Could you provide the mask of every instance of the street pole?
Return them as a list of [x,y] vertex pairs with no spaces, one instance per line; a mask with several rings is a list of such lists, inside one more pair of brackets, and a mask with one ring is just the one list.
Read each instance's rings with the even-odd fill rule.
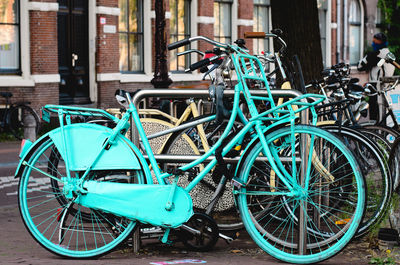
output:
[[166,39],[165,24],[166,26],[165,15],[165,4],[164,0],[155,0],[155,16],[156,14],[155,23],[155,35],[154,39],[156,56],[154,76],[151,82],[155,88],[168,88],[172,81],[168,76],[168,72],[166,44],[167,40]]

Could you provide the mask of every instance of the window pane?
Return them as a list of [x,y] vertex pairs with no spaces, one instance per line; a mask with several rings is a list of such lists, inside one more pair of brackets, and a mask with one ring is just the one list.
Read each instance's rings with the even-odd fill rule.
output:
[[132,32],[141,32],[141,25],[140,27],[141,19],[141,12],[140,7],[137,0],[129,0],[129,31]]
[[119,34],[119,43],[120,59],[119,61],[120,71],[128,71],[128,44],[127,35],[125,34]]
[[0,23],[17,23],[19,22],[18,15],[18,0],[1,0],[0,3]]
[[142,12],[142,0],[119,0],[119,6],[121,11],[119,19],[119,33],[120,65],[120,71],[125,72],[136,72],[143,71],[143,34],[142,19],[143,21]]
[[119,16],[119,31],[122,32],[127,32],[128,26],[128,11],[127,0],[119,0],[120,15]]
[[215,20],[214,29],[214,34],[215,40],[219,41],[221,42],[230,43],[231,35],[231,3],[224,3],[214,2],[214,16]]
[[361,23],[361,12],[359,4],[357,0],[353,0],[350,2],[349,15],[349,22],[352,23]]
[[350,35],[349,44],[349,56],[350,64],[357,64],[360,59],[360,32],[361,28],[360,26],[350,25],[349,28],[349,37]]
[[[254,22],[253,27],[253,31],[260,32],[269,32],[269,7],[264,5],[256,5],[255,3],[254,8],[254,17],[253,15]],[[261,54],[261,51],[268,51],[269,47],[268,46],[268,40],[266,39],[255,39],[253,40],[254,52],[257,54]]]
[[[190,37],[190,0],[170,0],[169,3],[170,11],[171,15],[170,20],[170,43]],[[177,57],[176,53],[190,49],[186,46],[170,51],[169,56],[169,67],[171,71],[183,71],[189,67],[190,61],[190,55],[182,56]]]
[[137,34],[130,34],[129,38],[129,42],[130,48],[129,46],[130,56],[130,67],[129,71],[142,71],[142,53],[141,36]]
[[0,69],[19,69],[19,30],[18,26],[8,25],[0,25]]

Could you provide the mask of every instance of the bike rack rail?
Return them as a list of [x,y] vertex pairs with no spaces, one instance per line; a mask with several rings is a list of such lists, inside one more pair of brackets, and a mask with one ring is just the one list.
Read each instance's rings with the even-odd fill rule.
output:
[[[135,107],[138,109],[139,104],[142,99],[150,97],[170,98],[186,98],[190,97],[193,98],[206,99],[210,96],[208,90],[192,89],[149,89],[147,90],[141,90],[136,93],[132,100]],[[196,156],[185,157],[178,155],[155,155],[155,158],[159,161],[172,162],[176,161],[181,162],[189,162],[195,160]],[[294,98],[303,95],[302,93],[296,90],[271,90],[272,96]],[[299,253],[306,253],[306,238],[304,232],[300,229],[298,242],[299,246]],[[139,229],[133,235],[133,250],[136,254],[140,248],[140,240]],[[140,146],[138,133],[131,121],[131,140],[136,146]],[[299,222],[299,226],[306,230],[306,223],[303,209],[307,209],[306,205],[300,206],[301,212]],[[301,112],[300,117],[300,123],[304,124],[308,124],[308,110],[306,110]],[[264,96],[268,91],[258,90],[250,90],[251,94],[257,96]],[[234,90],[225,90],[224,95],[232,98],[234,94]],[[302,167],[301,178],[300,183],[303,185],[305,173]],[[308,155],[306,151],[301,154],[302,159],[307,159]],[[305,145],[307,140],[303,136],[300,144]],[[239,159],[239,157],[234,158],[230,158],[230,160],[235,161]],[[306,98],[300,101],[306,102]],[[148,156],[143,155],[147,160]],[[215,157],[210,157],[211,159]]]
[[[151,97],[170,98],[187,98],[189,97],[202,99],[206,99],[210,96],[208,90],[202,89],[147,89],[138,91],[134,96],[132,100],[135,107],[138,108],[139,104],[143,99]],[[272,96],[294,98],[303,95],[302,93],[296,90],[271,90]],[[182,162],[182,156],[170,155],[155,155],[155,159],[166,162],[169,161],[171,162],[178,161]],[[139,146],[139,136],[137,131],[135,127],[131,124],[131,139],[133,143],[137,146]],[[308,110],[301,112],[300,119],[301,124],[308,124]],[[250,90],[251,94],[257,96],[264,96],[267,92],[263,90]],[[234,90],[225,90],[223,94],[229,97],[233,97],[234,93]],[[196,158],[196,156],[191,157],[192,160]],[[306,99],[301,100],[306,102]],[[147,158],[146,154],[145,156],[146,160]]]

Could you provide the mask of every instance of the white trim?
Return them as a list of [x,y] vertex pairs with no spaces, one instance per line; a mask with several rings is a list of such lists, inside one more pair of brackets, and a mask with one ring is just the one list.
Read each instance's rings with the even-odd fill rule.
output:
[[203,74],[199,74],[195,73],[191,74],[182,74],[176,73],[178,74],[171,74],[171,72],[169,76],[173,82],[186,81],[201,81],[203,77]]
[[237,21],[237,25],[240,26],[252,26],[254,25],[254,21],[249,19],[238,19]]
[[101,14],[115,16],[119,16],[120,14],[120,8],[114,7],[100,6],[96,6],[96,14]]
[[58,74],[36,74],[31,76],[34,82],[37,83],[59,83],[60,81],[60,75]]
[[[156,17],[155,10],[151,10],[149,14],[150,14],[150,18],[155,19]],[[165,19],[170,19],[171,17],[171,12],[167,11],[165,13]]]
[[[28,10],[41,11],[56,11],[56,13],[59,9],[59,5],[58,3],[40,2],[28,2],[27,4]],[[20,1],[23,2],[27,2],[25,1]]]
[[91,101],[97,103],[98,99],[98,93],[96,79],[96,45],[97,27],[96,18],[97,20],[96,11],[96,0],[89,0],[88,5],[88,35],[89,63],[88,67],[89,67],[88,71],[89,77],[89,96]]
[[360,40],[360,59],[364,58],[363,57],[364,51],[363,53],[364,47],[364,29],[365,25],[364,24],[365,12],[363,2],[360,0],[359,1],[360,8],[361,14],[361,25],[360,29],[361,33]]
[[215,19],[214,17],[202,16],[197,16],[196,21],[197,23],[206,24],[213,24],[215,23]]
[[323,67],[330,67],[332,64],[332,59],[331,61],[332,55],[332,45],[331,40],[332,30],[332,22],[331,24],[332,16],[331,12],[332,8],[331,4],[332,6],[331,0],[328,0],[328,5],[326,21],[326,30],[325,28],[326,34],[326,43],[325,47],[326,51],[326,56],[325,61],[326,65]]
[[151,1],[143,1],[143,40],[144,52],[143,56],[144,64],[144,73],[149,75],[152,71],[152,46],[153,48],[152,38],[151,19],[152,19],[151,14],[150,16],[144,15],[147,14],[152,13],[154,12],[154,16],[155,15],[154,11],[151,11]]
[[110,81],[114,81],[118,80],[118,82],[121,78],[121,73],[97,73],[97,81],[99,82]]
[[148,83],[152,80],[153,76],[154,75],[144,74],[121,74],[120,78],[120,82],[123,83]]
[[24,78],[21,76],[9,76],[5,75],[7,76],[0,76],[0,87],[33,87],[35,86],[35,82],[33,80]]
[[232,18],[231,24],[232,28],[231,29],[231,42],[236,41],[238,38],[238,0],[234,0],[232,5],[231,6],[231,20]]
[[28,3],[25,1],[20,1],[21,5],[20,6],[20,46],[20,51],[21,57],[20,59],[21,65],[20,65],[22,73],[22,78],[29,81],[26,83],[30,84],[31,80],[30,76],[31,72],[30,71],[31,67],[30,62],[31,62],[30,57],[30,31],[29,14]]
[[[191,37],[197,36],[198,34],[197,13],[198,15],[198,5],[197,0],[192,0],[191,2],[190,11],[191,9],[190,17],[192,18],[190,24],[190,29]],[[191,61],[192,63],[197,61],[199,56],[194,53],[192,53],[191,56]],[[197,41],[191,43],[191,48],[196,49],[198,48],[198,43]]]

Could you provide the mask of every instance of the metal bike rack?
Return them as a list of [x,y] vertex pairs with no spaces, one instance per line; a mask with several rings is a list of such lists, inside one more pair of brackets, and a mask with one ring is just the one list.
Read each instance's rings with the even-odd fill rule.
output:
[[[193,98],[206,99],[210,96],[208,90],[184,89],[150,89],[146,90],[139,90],[134,96],[132,100],[134,105],[137,109],[142,99],[150,97],[170,98]],[[156,160],[167,162],[191,162],[200,156],[165,155],[155,155]],[[278,97],[294,98],[303,95],[302,93],[296,90],[271,90],[271,95]],[[300,232],[298,244],[299,244],[299,253],[305,253],[306,249],[306,239],[304,234]],[[138,133],[131,121],[131,140],[136,146],[140,146]],[[135,232],[133,236],[133,251],[138,253],[140,246],[140,237],[138,232]],[[306,223],[304,213],[304,209],[308,206],[300,206],[300,212],[302,213],[299,218],[299,227],[303,227],[306,228]],[[308,124],[308,110],[306,110],[301,112],[300,117],[300,123],[304,124]],[[251,95],[260,96],[264,96],[267,92],[263,90],[250,90]],[[225,90],[224,93],[227,97],[233,97],[234,93],[234,90]],[[302,169],[300,181],[303,185],[305,172]],[[301,144],[305,145],[305,139],[301,139]],[[229,158],[233,161],[236,161],[240,158]],[[306,98],[300,101],[306,102]],[[215,157],[211,157],[207,160],[210,160]],[[143,155],[147,159],[147,155]],[[307,156],[307,154],[303,154]]]
[[[186,98],[190,97],[193,98],[206,99],[210,96],[208,90],[202,89],[149,89],[138,91],[134,96],[132,100],[135,107],[138,108],[140,102],[144,99],[149,97],[172,98]],[[303,95],[302,93],[296,90],[271,90],[271,94],[277,97],[281,97],[294,98]],[[131,124],[131,139],[133,143],[137,146],[139,146],[139,138],[138,133],[135,127]],[[301,112],[300,118],[300,122],[304,124],[308,124],[308,111],[306,110]],[[268,93],[263,90],[250,90],[250,94],[257,96],[264,96]],[[227,97],[233,97],[234,93],[234,90],[225,90],[224,93]],[[173,155],[168,155],[171,162],[176,161],[180,161],[178,157]],[[303,102],[306,102],[306,99],[302,99]],[[162,157],[165,162],[166,157]],[[155,156],[157,160],[157,155],[155,155]]]

